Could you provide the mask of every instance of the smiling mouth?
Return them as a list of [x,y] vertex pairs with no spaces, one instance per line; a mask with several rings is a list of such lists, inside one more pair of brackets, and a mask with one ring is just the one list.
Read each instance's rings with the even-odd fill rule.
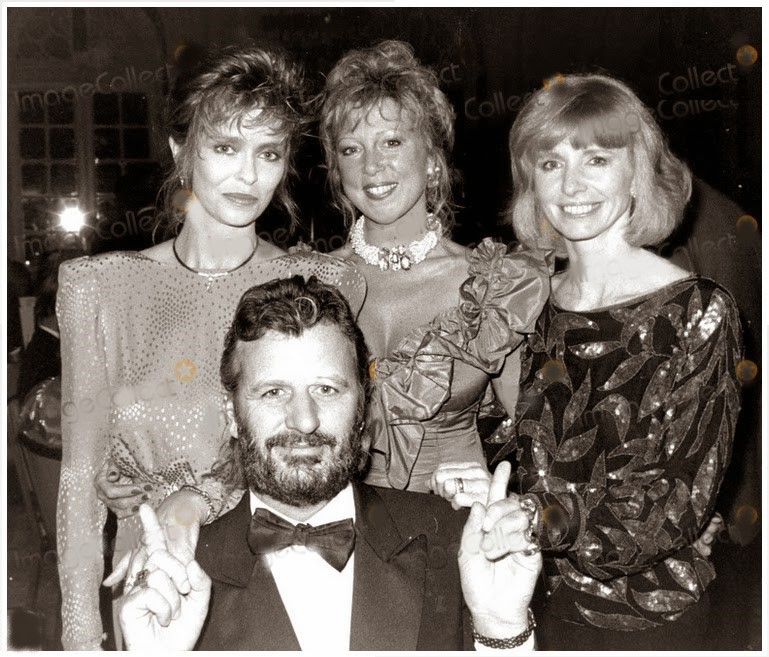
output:
[[563,211],[567,214],[573,216],[583,216],[589,214],[599,207],[600,203],[593,203],[589,204],[569,205],[561,206]]
[[258,198],[249,194],[233,193],[226,193],[222,195],[233,203],[237,205],[246,206],[252,206],[258,202]]
[[368,197],[376,200],[385,198],[391,194],[393,190],[397,187],[398,183],[388,183],[386,184],[372,185],[364,186],[363,190]]

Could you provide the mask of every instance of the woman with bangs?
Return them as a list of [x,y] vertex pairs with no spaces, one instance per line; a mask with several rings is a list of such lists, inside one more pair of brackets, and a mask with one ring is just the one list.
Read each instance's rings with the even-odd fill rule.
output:
[[355,264],[367,280],[367,296],[358,319],[373,357],[370,367],[374,388],[367,423],[371,457],[366,483],[429,493],[433,471],[442,463],[453,462],[473,473],[460,483],[460,500],[489,478],[476,423],[481,406],[494,395],[512,413],[517,396],[518,362],[516,349],[533,326],[548,293],[548,270],[542,256],[531,253],[507,254],[506,246],[485,240],[473,251],[454,242],[449,238],[452,221],[450,153],[454,136],[454,113],[433,72],[419,63],[408,43],[386,41],[372,47],[348,52],[327,76],[320,116],[320,135],[324,146],[332,198],[350,225],[349,244],[334,254]]
[[[103,639],[98,596],[104,564],[102,533],[108,505],[119,518],[114,560],[137,546],[140,526],[136,513],[142,501],[156,507],[163,523],[195,533],[199,523],[210,521],[237,502],[216,479],[206,476],[229,437],[226,433],[225,394],[218,375],[223,339],[241,294],[254,285],[293,274],[316,275],[343,288],[354,308],[362,302],[364,283],[353,267],[337,259],[322,255],[290,256],[256,236],[255,223],[275,197],[293,219],[296,210],[287,190],[291,154],[307,120],[303,110],[303,79],[300,70],[281,54],[248,46],[213,52],[192,69],[179,74],[165,109],[174,166],[164,186],[168,214],[177,220],[175,237],[142,252],[115,252],[65,263],[61,268],[58,308],[63,360],[62,397],[63,456],[57,527],[64,645],[65,649],[100,649]],[[117,584],[124,571],[125,562],[105,584]]]
[[532,520],[530,528],[515,534],[522,547],[544,550],[547,597],[538,628],[539,646],[545,649],[616,650],[703,649],[708,610],[707,587],[716,574],[697,538],[711,515],[729,457],[741,398],[736,368],[742,349],[738,312],[730,294],[713,281],[689,273],[644,248],[666,239],[680,220],[691,190],[690,170],[671,153],[653,117],[626,85],[603,75],[569,75],[534,94],[513,125],[509,139],[514,187],[511,215],[517,236],[530,247],[552,249],[567,260],[566,270],[552,278],[552,294],[522,352],[520,399],[515,420],[506,427],[515,435],[497,456],[498,460],[516,451],[519,481]]

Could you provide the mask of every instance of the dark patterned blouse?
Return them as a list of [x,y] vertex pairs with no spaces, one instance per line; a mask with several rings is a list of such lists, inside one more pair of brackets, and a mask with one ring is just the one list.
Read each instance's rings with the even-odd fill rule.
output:
[[516,416],[517,445],[511,440],[497,458],[517,449],[521,489],[537,500],[540,511],[539,536],[546,557],[544,569],[550,610],[558,617],[585,625],[622,630],[643,630],[676,618],[698,601],[715,574],[712,565],[691,547],[712,515],[722,476],[730,458],[733,433],[740,406],[740,392],[736,370],[742,346],[738,313],[730,294],[709,279],[690,277],[623,304],[586,312],[564,311],[548,301],[522,353],[521,394]]

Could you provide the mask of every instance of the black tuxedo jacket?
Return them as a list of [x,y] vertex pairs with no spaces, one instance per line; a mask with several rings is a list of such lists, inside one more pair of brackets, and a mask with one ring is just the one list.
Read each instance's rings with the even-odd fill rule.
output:
[[[453,650],[472,649],[472,642],[465,628],[467,619],[460,586],[457,554],[466,513],[454,510],[441,497],[356,484],[354,488],[356,511],[356,535],[350,649],[355,650]],[[197,551],[197,560],[214,582],[208,617],[196,649],[219,650],[301,650],[271,572],[263,559],[252,554],[246,542],[251,514],[247,493],[234,510],[202,529]]]

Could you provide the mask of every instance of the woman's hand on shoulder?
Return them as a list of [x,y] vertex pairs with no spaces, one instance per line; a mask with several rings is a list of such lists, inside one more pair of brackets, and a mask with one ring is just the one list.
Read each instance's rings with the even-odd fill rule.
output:
[[476,462],[448,462],[440,464],[431,477],[430,485],[431,491],[449,501],[454,509],[471,507],[474,502],[486,503],[491,479],[491,475],[484,464]]
[[129,517],[137,513],[141,503],[148,500],[153,488],[151,484],[143,483],[136,483],[130,478],[120,473],[119,469],[111,460],[107,460],[95,477],[94,484],[98,499],[120,519]]

